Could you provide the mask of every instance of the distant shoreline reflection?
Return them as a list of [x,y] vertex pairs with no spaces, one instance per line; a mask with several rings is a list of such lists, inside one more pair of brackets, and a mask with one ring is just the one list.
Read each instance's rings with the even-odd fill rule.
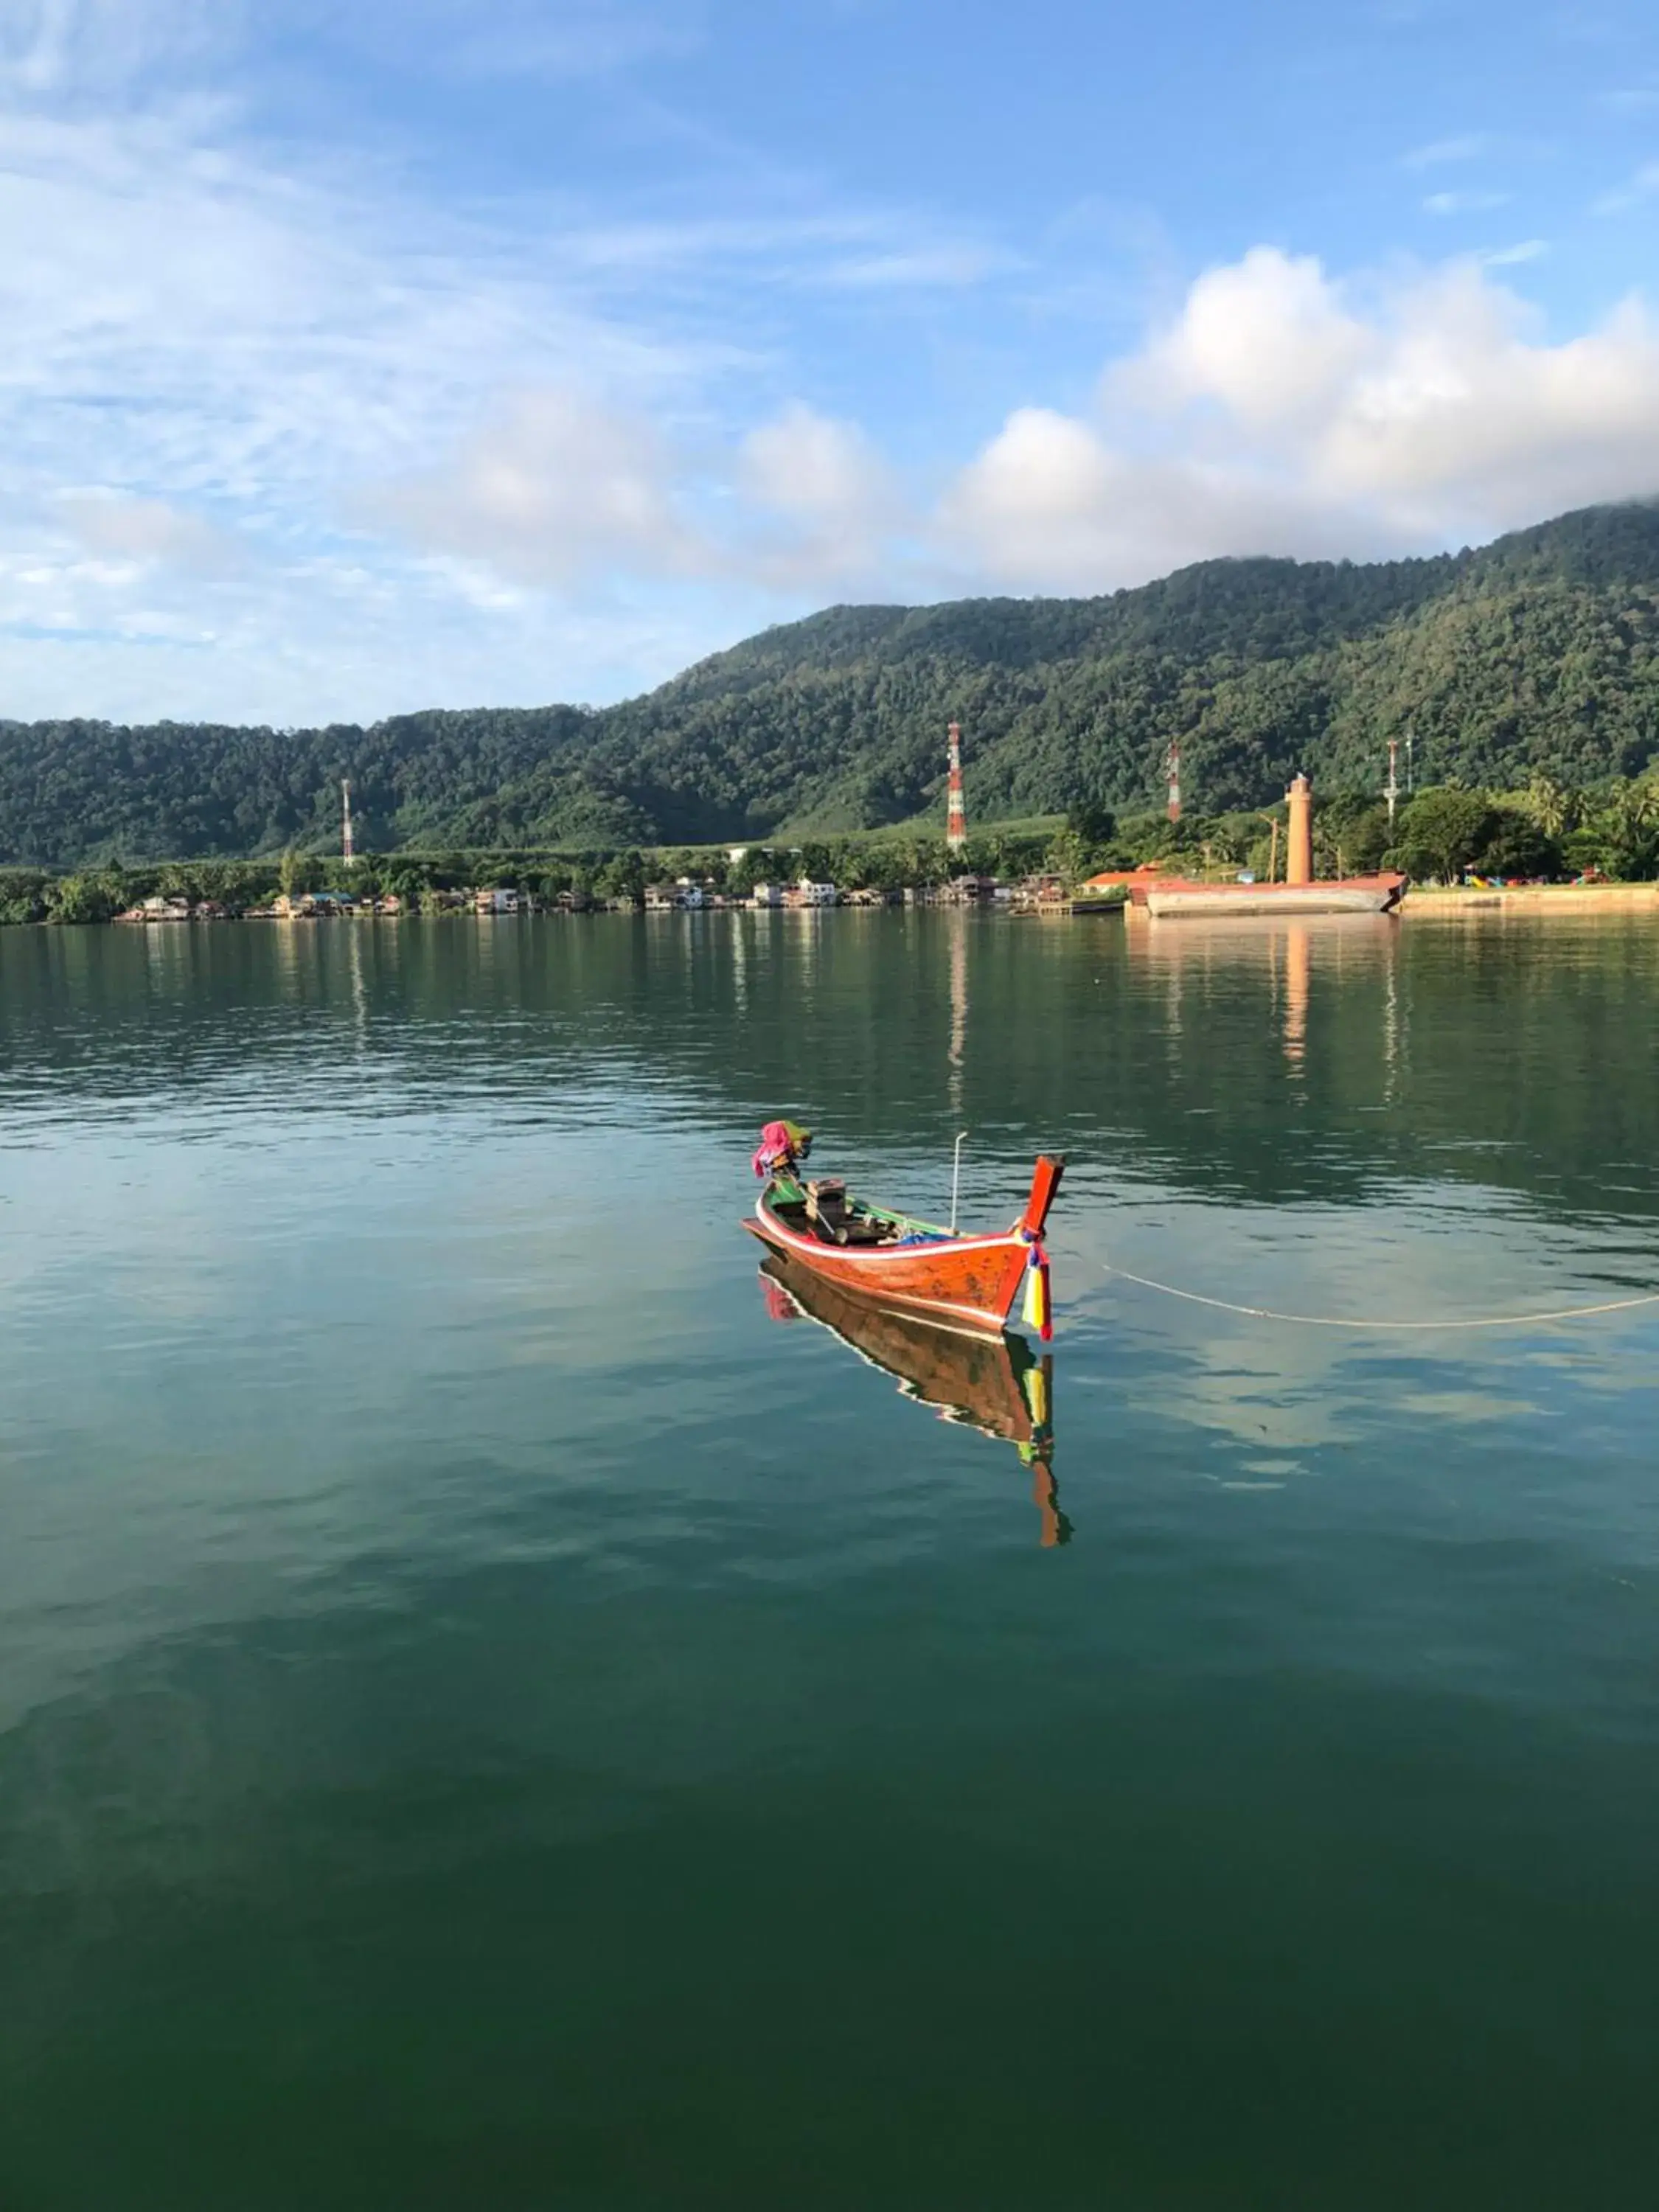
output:
[[1359,973],[1382,971],[1385,986],[1383,1043],[1391,1091],[1398,1054],[1398,968],[1401,923],[1395,915],[1336,915],[1297,919],[1226,917],[1211,921],[1146,917],[1131,914],[1125,939],[1131,958],[1167,977],[1169,1030],[1180,1033],[1183,980],[1209,976],[1220,968],[1257,968],[1267,985],[1272,1020],[1282,1029],[1284,1060],[1293,1073],[1304,1071],[1307,1059],[1309,1011],[1316,960],[1337,986]]
[[976,1337],[939,1327],[921,1317],[880,1307],[832,1286],[784,1255],[772,1253],[759,1267],[769,1313],[778,1322],[811,1320],[845,1343],[864,1360],[896,1379],[901,1395],[934,1408],[939,1417],[1015,1445],[1023,1462],[1031,1468],[1042,1548],[1061,1547],[1072,1540],[1074,1525],[1060,1507],[1058,1485],[1054,1474],[1053,1359],[1049,1353],[1038,1357],[1022,1336]]

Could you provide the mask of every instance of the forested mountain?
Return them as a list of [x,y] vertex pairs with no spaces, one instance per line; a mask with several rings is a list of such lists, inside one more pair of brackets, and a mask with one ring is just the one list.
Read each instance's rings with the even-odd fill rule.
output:
[[970,600],[923,608],[842,607],[771,630],[699,664],[653,693],[611,708],[437,711],[308,732],[168,724],[132,729],[98,722],[0,723],[0,859],[55,866],[326,845],[337,836],[337,778],[349,775],[366,848],[689,842],[874,826],[923,816],[942,805],[944,725],[964,725],[969,814],[981,822],[1054,811],[1087,801],[1127,810],[1156,798],[1164,750],[1178,736],[1191,802],[1212,812],[1265,803],[1303,766],[1325,791],[1376,787],[1388,737],[1413,733],[1420,779],[1516,786],[1539,769],[1572,785],[1639,773],[1659,755],[1659,505],[1590,508],[1458,555],[1372,565],[1259,559],[1205,562],[1147,586],[1089,600]]

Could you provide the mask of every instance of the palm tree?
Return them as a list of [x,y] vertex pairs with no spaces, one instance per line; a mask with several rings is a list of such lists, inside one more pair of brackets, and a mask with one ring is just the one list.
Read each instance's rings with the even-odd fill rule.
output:
[[1558,838],[1576,823],[1579,811],[1577,794],[1568,790],[1548,774],[1541,771],[1534,775],[1522,801],[1526,811],[1547,837]]
[[1601,817],[1614,836],[1623,838],[1636,836],[1654,817],[1651,793],[1640,784],[1623,783],[1613,789],[1606,799]]
[[1656,855],[1655,830],[1659,827],[1659,783],[1650,778],[1640,783],[1621,783],[1611,793],[1598,814],[1595,826],[1603,837],[1606,857],[1613,874],[1629,879],[1639,879],[1651,874]]

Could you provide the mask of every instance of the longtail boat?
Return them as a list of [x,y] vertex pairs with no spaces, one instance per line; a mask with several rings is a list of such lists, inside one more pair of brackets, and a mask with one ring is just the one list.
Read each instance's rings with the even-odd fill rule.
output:
[[1005,1233],[963,1234],[852,1197],[838,1180],[803,1180],[799,1173],[811,1138],[792,1123],[769,1123],[754,1164],[766,1182],[752,1217],[742,1224],[767,1244],[842,1290],[889,1306],[920,1312],[946,1326],[994,1333],[1003,1331],[1023,1287],[1025,1322],[1047,1340],[1052,1333],[1044,1227],[1064,1170],[1064,1155],[1039,1157],[1024,1212]]
[[939,1418],[1013,1445],[1032,1475],[1043,1547],[1064,1545],[1073,1534],[1071,1521],[1060,1510],[1054,1470],[1053,1358],[1036,1355],[1022,1335],[969,1333],[940,1326],[916,1313],[886,1309],[840,1288],[781,1251],[769,1250],[760,1267],[769,1310],[777,1320],[805,1319],[835,1336],[869,1365],[894,1377],[902,1395],[934,1411]]

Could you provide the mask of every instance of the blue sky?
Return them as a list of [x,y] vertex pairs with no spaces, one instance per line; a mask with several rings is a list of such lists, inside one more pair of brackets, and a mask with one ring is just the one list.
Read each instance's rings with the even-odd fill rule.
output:
[[0,0],[1,712],[303,721],[447,705],[618,697],[753,629],[836,600],[1112,589],[1214,553],[1373,556],[1462,544],[1590,500],[1659,492],[1659,15],[1632,6],[1580,10],[1396,0],[1352,8],[844,0]]

